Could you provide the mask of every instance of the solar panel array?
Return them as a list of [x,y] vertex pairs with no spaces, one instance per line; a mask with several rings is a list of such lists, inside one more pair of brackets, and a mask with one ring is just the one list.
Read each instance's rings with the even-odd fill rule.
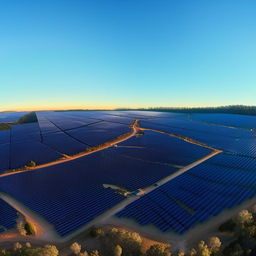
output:
[[10,168],[12,169],[19,168],[25,166],[28,162],[32,160],[35,161],[37,165],[53,161],[57,159],[62,157],[62,155],[54,150],[43,144],[39,142],[35,141],[28,141],[24,142],[14,143],[11,144],[10,155]]
[[1,145],[0,143],[0,174],[6,170],[10,169],[9,168],[9,162],[10,144],[5,144]]
[[87,144],[91,146],[96,146],[112,140],[123,134],[127,133],[131,130],[128,125],[125,125],[117,123],[105,122],[106,121],[94,124],[80,128],[69,130],[66,132],[74,138],[78,139]]
[[242,115],[234,114],[217,114],[211,113],[213,114],[192,114],[188,116],[193,120],[195,120],[216,124],[230,126],[243,128],[248,129],[255,129],[256,120],[255,116]]
[[114,193],[112,190],[103,188],[103,184],[112,184],[132,190],[151,185],[159,180],[176,171],[178,169],[165,165],[160,165],[152,163],[148,163],[138,160],[133,160],[117,154],[111,150],[106,150],[55,166],[51,166],[34,172],[26,172],[0,178],[0,184],[1,190],[9,194],[42,216],[56,227],[57,231],[62,235],[66,235],[87,223],[111,207],[122,201],[124,197]]
[[171,133],[195,140],[224,151],[239,155],[246,155],[249,157],[255,157],[256,153],[256,141],[255,132],[245,130],[241,129],[230,128],[198,123],[189,121],[173,119],[156,119],[154,120],[145,120],[141,121],[141,126],[144,128],[159,130],[167,133]]
[[0,130],[0,145],[3,144],[10,143],[10,130]]
[[39,126],[37,122],[33,123],[30,123],[17,125],[13,125],[11,128],[11,143],[13,142],[15,143],[29,141],[40,141],[41,137],[40,136],[40,131]]
[[217,165],[232,168],[242,170],[248,170],[254,172],[256,172],[256,163],[254,158],[250,158],[243,156],[238,156],[230,154],[224,153],[218,155],[213,158],[209,159],[208,162],[214,165]]
[[[216,156],[209,160],[193,168],[163,185],[159,187],[132,203],[116,214],[119,217],[133,219],[142,225],[147,225],[152,224],[164,232],[171,231],[182,234],[196,224],[207,220],[212,217],[217,215],[226,208],[231,208],[256,195],[256,183],[255,160],[245,157],[241,157],[237,164],[236,157],[222,154]],[[229,162],[232,157],[233,161]]]
[[[61,235],[65,235],[75,230],[93,219],[111,207],[122,201],[125,198],[116,194],[111,190],[103,188],[103,184],[111,184],[126,188],[131,191],[149,186],[177,171],[179,167],[175,167],[170,163],[175,163],[176,158],[184,158],[189,163],[197,159],[210,153],[211,150],[185,142],[176,138],[161,134],[157,134],[150,132],[146,132],[144,136],[133,139],[130,144],[134,143],[143,146],[144,153],[138,151],[137,157],[131,159],[133,153],[133,148],[111,148],[68,162],[55,166],[51,166],[35,172],[23,173],[4,177],[0,179],[0,183],[1,189],[23,203],[30,208],[41,215],[56,227],[56,229]],[[158,157],[147,162],[148,152],[153,149]],[[166,154],[161,154],[168,148],[173,150]],[[165,141],[165,148],[161,148],[162,141]],[[193,151],[193,155],[187,156],[189,151]],[[46,186],[41,186],[37,183],[48,185]],[[147,142],[151,141],[147,146]],[[161,158],[162,164],[159,162]]]
[[11,207],[11,206],[1,199],[0,200],[0,233],[6,231],[6,230],[14,228],[16,224],[17,215],[17,211]]
[[181,167],[189,164],[211,153],[212,151],[211,149],[188,143],[178,138],[169,136],[163,134],[150,131],[145,131],[143,136],[135,137],[132,138],[119,144],[118,143],[119,147],[112,149],[119,153],[130,157],[140,159],[146,161],[156,162],[158,163],[176,165]]
[[[20,168],[27,164],[29,161],[33,161],[37,164],[42,164],[60,159],[66,155],[73,155],[85,151],[91,146],[96,146],[104,143],[130,131],[129,125],[133,119],[129,117],[114,116],[106,112],[90,111],[55,112],[53,111],[46,111],[42,112],[37,112],[38,123],[32,123],[16,125],[12,125],[10,130],[6,130],[0,131],[0,174],[7,170],[11,169]],[[16,114],[17,117],[21,115]]]
[[141,126],[144,127],[144,125],[156,125],[157,128],[162,127],[166,129],[167,130],[172,131],[172,129],[179,129],[179,131],[183,133],[179,135],[186,135],[186,132],[190,133],[191,132],[203,133],[210,136],[223,136],[232,138],[251,137],[255,134],[251,131],[240,129],[224,127],[219,126],[212,124],[207,124],[185,120],[177,119],[154,119],[152,120],[142,120],[141,122]]
[[81,141],[82,140],[74,140],[74,139],[63,132],[57,132],[55,133],[50,133],[44,134],[42,135],[43,139],[43,143],[53,149],[63,154],[72,155],[84,151],[89,148],[89,146]]

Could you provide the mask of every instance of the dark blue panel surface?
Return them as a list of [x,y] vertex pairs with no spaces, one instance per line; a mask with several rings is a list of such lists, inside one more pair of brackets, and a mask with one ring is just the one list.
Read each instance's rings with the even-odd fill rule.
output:
[[191,113],[190,118],[194,120],[199,120],[205,122],[212,123],[229,126],[239,127],[249,129],[255,129],[256,127],[256,117],[254,116],[247,115],[227,114],[217,114],[211,113],[213,114],[192,114]]
[[117,148],[113,149],[120,153],[128,156],[144,160],[145,161],[150,161],[162,163],[167,163],[175,165],[184,166],[189,164],[203,157],[212,152],[209,148],[205,148],[191,143],[186,142],[181,139],[163,134],[155,132],[149,131],[145,131],[143,135],[138,137],[134,137],[130,139],[119,144]]
[[83,142],[92,146],[94,146],[102,144],[128,132],[131,130],[128,125],[118,124],[119,123],[105,122],[99,122],[101,123],[94,124],[81,128],[71,130],[67,131],[67,133],[76,138],[83,141]]
[[17,215],[17,211],[14,209],[4,201],[1,198],[0,200],[0,232],[3,232],[9,229],[10,229],[14,228],[16,224],[16,220],[18,216]]
[[11,145],[10,155],[11,161],[11,169],[23,167],[25,165],[30,161],[33,161],[37,163],[35,164],[41,164],[53,161],[62,157],[64,157],[63,156],[47,146],[39,142],[35,141],[25,141],[27,142],[13,143]]
[[10,130],[0,130],[0,144],[10,143]]
[[1,190],[13,196],[27,206],[41,215],[54,225],[59,233],[63,235],[75,230],[87,223],[97,216],[124,199],[121,195],[115,194],[112,190],[103,188],[103,184],[113,184],[133,190],[151,185],[159,180],[176,171],[178,169],[167,166],[147,163],[141,161],[131,160],[113,153],[111,150],[104,150],[76,160],[38,170],[31,172],[26,172],[1,178],[0,183]]
[[4,170],[8,170],[9,168],[9,158],[10,148],[10,144],[3,144],[1,145],[0,143],[0,175]]
[[[182,233],[194,226],[196,223],[203,222],[213,216],[217,215],[225,209],[233,207],[256,195],[256,173],[253,169],[249,170],[244,170],[231,168],[209,163],[213,161],[215,162],[221,158],[230,157],[223,154],[193,168],[161,186],[132,203],[116,214],[118,217],[127,218],[132,218],[142,225],[153,224],[164,232],[171,230],[178,233]],[[162,222],[158,222],[160,218]]]
[[11,143],[13,143],[25,141],[31,141],[29,140],[36,141],[40,141],[41,137],[40,136],[40,132],[39,125],[36,121],[35,123],[22,124],[16,125],[12,125],[11,128]]
[[43,134],[42,139],[43,137],[43,144],[45,144],[59,152],[70,155],[73,155],[80,152],[85,151],[88,147],[89,146],[83,143],[82,143],[62,132],[58,132],[54,133],[49,133]]

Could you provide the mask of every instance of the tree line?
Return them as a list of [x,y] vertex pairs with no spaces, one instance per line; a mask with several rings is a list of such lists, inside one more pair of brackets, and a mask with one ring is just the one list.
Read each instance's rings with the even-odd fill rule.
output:
[[141,111],[139,110],[148,111],[171,112],[178,113],[218,113],[233,114],[252,115],[256,115],[256,106],[236,105],[231,105],[227,106],[209,107],[160,107],[140,108],[133,109],[129,108],[118,108],[115,110],[123,111],[132,110],[136,110]]

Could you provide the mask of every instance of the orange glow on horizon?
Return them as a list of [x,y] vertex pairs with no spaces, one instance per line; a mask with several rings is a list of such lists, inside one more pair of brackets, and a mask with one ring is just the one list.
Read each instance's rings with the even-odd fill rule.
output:
[[93,110],[109,109],[111,110],[119,107],[100,105],[101,106],[94,105],[96,106],[90,105],[82,105],[74,106],[76,105],[66,106],[53,105],[41,106],[33,106],[35,105],[28,107],[24,106],[12,107],[6,107],[4,108],[0,107],[0,112],[5,111],[41,111],[60,110],[74,110],[78,109]]
[[[32,103],[34,104],[29,103],[28,106],[24,103],[20,104],[11,105],[4,107],[0,107],[0,112],[11,111],[43,111],[64,110],[74,110],[78,109],[85,110],[113,110],[119,108],[126,108],[133,109],[144,108],[159,107],[160,104],[150,105],[134,103],[130,105],[129,104],[125,105],[117,104],[119,105],[112,105],[96,104],[98,105],[90,104],[70,104],[64,105],[56,103],[57,104],[48,104]],[[189,108],[202,107],[217,107],[221,105],[210,105],[212,104],[206,105],[196,105],[192,104],[188,105],[189,104],[177,105],[168,105],[167,104],[160,106],[160,107],[165,108],[177,108],[181,107],[181,108],[185,107]]]

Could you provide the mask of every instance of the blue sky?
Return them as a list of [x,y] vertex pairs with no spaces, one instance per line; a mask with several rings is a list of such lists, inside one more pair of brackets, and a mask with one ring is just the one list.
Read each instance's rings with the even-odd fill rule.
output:
[[185,106],[210,106],[234,104],[242,104],[255,105],[256,85],[256,1],[238,0],[195,1],[187,0],[93,0],[89,1],[43,0],[3,0],[0,4],[0,110],[13,109],[88,108],[117,107]]

